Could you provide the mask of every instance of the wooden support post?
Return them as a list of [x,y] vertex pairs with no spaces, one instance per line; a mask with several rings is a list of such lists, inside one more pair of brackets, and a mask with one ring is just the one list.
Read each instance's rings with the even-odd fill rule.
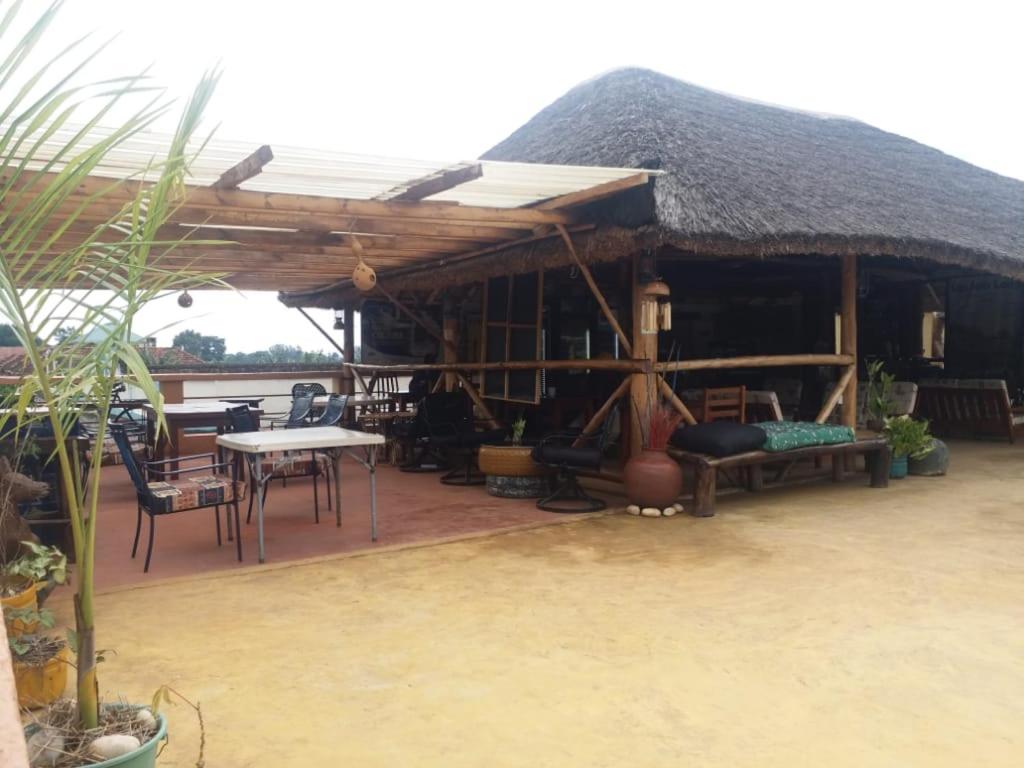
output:
[[815,421],[819,424],[824,423],[832,413],[836,406],[841,396],[845,395],[847,391],[849,383],[856,373],[856,365],[850,365],[845,370],[838,382],[832,393],[820,410]]
[[[611,310],[586,264],[581,260],[576,252],[569,234],[564,225],[558,224],[557,229],[568,249],[572,258],[582,274],[605,317],[618,337],[621,345],[627,356],[633,357],[633,346],[621,327],[617,319]],[[634,338],[637,333],[634,328]]]
[[[454,364],[458,362],[456,352],[458,345],[458,319],[453,302],[446,297],[443,303],[442,333],[444,342],[442,346],[443,358],[444,363]],[[445,391],[450,392],[454,390],[457,384],[456,376],[450,372],[443,375]]]
[[483,414],[490,428],[499,428],[500,424],[481,397],[474,386],[463,373],[457,371],[456,376],[463,387],[471,399]]
[[629,391],[631,383],[631,376],[626,376],[620,384],[601,407],[588,422],[582,431],[580,437],[572,444],[575,447],[581,444],[583,437],[591,434],[600,427],[614,406],[617,401]]
[[[644,437],[651,406],[658,400],[658,390],[656,382],[660,380],[660,376],[648,374],[633,374],[631,378],[630,395],[631,399],[630,418],[630,456],[639,455],[644,446]],[[654,365],[657,361],[657,332],[644,334],[642,320],[646,302],[656,300],[645,295],[645,286],[639,279],[641,258],[650,258],[638,255],[633,258],[632,299],[632,356],[636,359],[647,359]]]
[[165,404],[179,404],[184,402],[183,390],[184,381],[180,379],[176,380],[169,380],[161,381],[160,386],[161,393],[163,394]]
[[856,429],[857,415],[857,383],[855,374],[857,367],[857,259],[855,255],[842,256],[841,279],[841,347],[840,352],[853,358],[852,366],[855,375],[848,376],[843,398],[842,423]]
[[[347,305],[344,309],[343,320],[344,324],[343,335],[344,362],[351,364],[355,362],[354,357],[355,345],[354,341],[355,331],[354,309]],[[355,376],[361,378],[361,374],[351,368],[344,368],[345,378],[341,394],[353,394],[355,390],[354,380]]]

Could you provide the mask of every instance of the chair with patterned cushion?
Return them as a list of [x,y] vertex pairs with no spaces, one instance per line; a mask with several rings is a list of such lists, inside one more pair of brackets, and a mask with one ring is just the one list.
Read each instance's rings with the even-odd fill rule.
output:
[[[80,411],[77,423],[80,434],[89,439],[90,443],[84,457],[87,464],[91,464],[98,440],[99,424],[95,408],[91,407],[85,407]],[[133,453],[137,460],[146,460],[148,456],[148,446],[146,440],[146,424],[135,422],[121,422],[125,428],[125,432],[131,445]],[[110,420],[100,448],[100,466],[109,466],[123,463],[121,453],[109,429],[109,425],[117,422]]]
[[[149,532],[144,572],[149,571],[154,540],[155,517],[197,509],[214,508],[218,547],[222,544],[220,521],[220,506],[225,505],[233,509],[236,533],[239,525],[238,499],[245,494],[245,484],[238,481],[234,464],[216,461],[216,454],[208,453],[177,457],[163,461],[138,462],[124,425],[111,425],[111,432],[137,492],[137,523],[131,556],[136,557],[144,512],[149,518]],[[179,466],[175,469],[166,466],[175,463],[188,462],[192,460],[202,460],[207,463],[197,466]],[[241,535],[235,535],[238,561],[242,561]]]

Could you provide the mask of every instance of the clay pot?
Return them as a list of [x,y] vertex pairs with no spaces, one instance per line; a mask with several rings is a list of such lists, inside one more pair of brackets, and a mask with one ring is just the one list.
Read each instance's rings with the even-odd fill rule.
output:
[[624,480],[629,502],[644,507],[656,507],[660,509],[673,505],[681,493],[683,486],[683,475],[679,464],[663,451],[645,449],[638,455],[633,457],[627,461],[624,470]]

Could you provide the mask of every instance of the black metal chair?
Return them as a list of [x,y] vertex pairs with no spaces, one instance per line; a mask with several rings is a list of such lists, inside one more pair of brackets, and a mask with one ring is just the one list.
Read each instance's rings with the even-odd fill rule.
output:
[[472,402],[464,391],[429,394],[418,404],[415,418],[406,424],[396,425],[396,435],[415,444],[416,452],[412,461],[401,467],[402,471],[411,472],[435,471],[448,468],[449,472],[440,478],[442,483],[453,485],[480,485],[486,481],[476,464],[476,453],[480,445],[502,443],[505,439],[505,431],[501,429],[477,430],[473,419]]
[[[137,524],[132,550],[132,559],[136,556],[141,530],[143,512],[149,517],[149,532],[144,572],[149,571],[154,540],[155,516],[214,507],[218,547],[222,544],[220,521],[220,505],[233,507],[236,533],[239,529],[238,497],[244,493],[244,484],[238,482],[235,464],[215,461],[216,455],[212,453],[195,454],[162,461],[138,462],[124,425],[112,425],[110,429],[137,492]],[[168,464],[196,459],[208,460],[204,465],[192,467],[162,468]],[[238,561],[242,561],[241,535],[235,535]],[[185,479],[179,476],[204,471],[208,474]],[[179,475],[178,479],[166,479],[169,474]]]
[[[604,510],[607,505],[605,501],[589,495],[580,484],[578,477],[580,471],[599,471],[612,419],[606,418],[603,428],[597,433],[583,437],[579,431],[554,433],[544,436],[531,453],[536,463],[550,467],[558,472],[555,491],[535,504],[538,508],[546,511],[564,513],[580,513]],[[578,441],[582,444],[573,446]]]
[[[314,508],[315,522],[319,524],[319,497],[318,482],[321,475],[325,478],[328,502],[328,510],[332,510],[331,491],[331,479],[326,456],[310,450],[308,460],[302,457],[302,452],[287,452],[282,456],[264,456],[260,458],[260,468],[264,483],[262,492],[264,505],[269,491],[270,482],[275,479],[280,479],[284,484],[288,478],[303,477],[313,477]],[[228,420],[228,431],[233,432],[250,432],[259,431],[258,420],[246,404],[226,409]],[[246,519],[248,525],[251,521],[256,488],[251,466],[249,477],[250,496]]]
[[306,395],[319,396],[323,396],[327,395],[326,387],[316,381],[311,383],[297,383],[292,387],[291,394],[293,399]]
[[311,423],[310,426],[320,427],[329,426],[336,426],[340,424],[344,417],[347,406],[349,395],[342,395],[332,394],[328,399],[327,403],[318,419]]
[[314,394],[304,393],[294,397],[288,415],[284,418],[271,420],[270,425],[272,430],[276,428],[300,428],[306,426],[313,407]]

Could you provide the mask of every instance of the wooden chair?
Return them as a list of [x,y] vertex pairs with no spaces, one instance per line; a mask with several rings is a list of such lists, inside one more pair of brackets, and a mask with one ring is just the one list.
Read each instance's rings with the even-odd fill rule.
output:
[[746,388],[742,386],[723,388],[706,388],[703,394],[702,423],[708,423],[721,420],[730,420],[745,424],[746,414]]

